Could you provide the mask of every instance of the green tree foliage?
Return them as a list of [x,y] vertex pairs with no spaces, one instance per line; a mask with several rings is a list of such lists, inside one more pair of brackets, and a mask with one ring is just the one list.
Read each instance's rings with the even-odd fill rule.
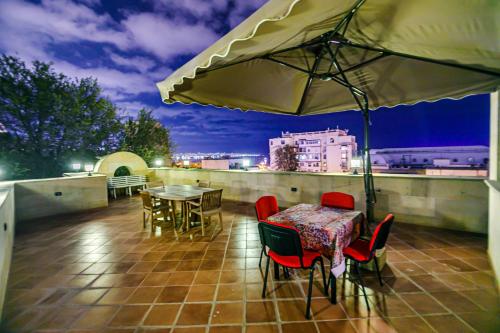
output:
[[89,78],[79,79],[71,79],[62,74],[54,72],[50,64],[35,61],[30,68],[22,61],[14,57],[3,55],[0,59],[0,121],[7,131],[0,134],[0,159],[11,178],[38,178],[60,176],[62,172],[67,171],[70,160],[93,161],[97,157],[114,151],[120,146],[122,125],[116,113],[116,108],[108,99],[101,97],[101,90],[95,79]]
[[275,151],[275,156],[278,169],[284,171],[297,171],[298,167],[298,162],[297,155],[296,151],[294,147],[289,145],[285,145],[285,146],[277,148]]
[[152,116],[152,110],[141,109],[136,119],[131,118],[124,124],[124,134],[122,146],[122,150],[123,150],[135,153],[140,156],[151,166],[156,158],[168,159],[171,155],[173,147],[170,137],[169,130],[162,125],[159,121]]

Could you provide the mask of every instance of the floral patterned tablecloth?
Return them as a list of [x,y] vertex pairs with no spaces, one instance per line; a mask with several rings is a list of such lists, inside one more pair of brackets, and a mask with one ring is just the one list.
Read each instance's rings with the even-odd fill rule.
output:
[[299,204],[278,213],[268,218],[269,221],[280,223],[287,225],[293,226],[298,229],[304,248],[309,249],[318,250],[325,256],[331,258],[332,262],[332,271],[337,277],[345,270],[344,261],[342,250],[349,245],[351,241],[359,237],[361,224],[364,218],[363,212],[325,207],[315,204]]

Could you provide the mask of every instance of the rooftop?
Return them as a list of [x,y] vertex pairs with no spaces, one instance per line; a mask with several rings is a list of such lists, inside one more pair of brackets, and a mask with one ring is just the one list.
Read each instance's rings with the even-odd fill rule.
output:
[[375,276],[368,274],[367,282],[372,310],[367,312],[363,298],[348,280],[338,279],[339,305],[332,305],[316,288],[312,304],[313,314],[310,322],[304,319],[306,275],[294,270],[290,279],[273,280],[271,273],[267,298],[261,299],[262,274],[258,266],[260,243],[252,205],[233,201],[224,201],[224,231],[213,241],[183,236],[176,240],[169,226],[154,233],[142,227],[141,204],[138,196],[110,202],[107,208],[52,218],[37,219],[30,223],[18,226],[5,306],[4,328],[16,332],[46,330],[52,332],[119,332],[150,332],[153,328],[165,332],[302,332],[462,332],[489,332],[500,326],[498,314],[499,306],[493,275],[486,252],[486,238],[475,234],[401,224],[395,224],[387,245],[388,263],[383,270],[384,288],[378,286]]

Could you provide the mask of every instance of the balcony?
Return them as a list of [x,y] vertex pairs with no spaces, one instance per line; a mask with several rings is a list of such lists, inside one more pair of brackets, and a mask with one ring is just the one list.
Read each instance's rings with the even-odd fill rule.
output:
[[[162,169],[150,169],[156,177],[170,183],[192,183],[198,179],[210,179],[213,185],[225,188],[224,231],[212,241],[198,236],[181,235],[177,240],[169,226],[154,231],[142,228],[141,203],[137,196],[107,202],[102,176],[71,178],[22,182],[15,185],[17,214],[23,221],[18,222],[3,314],[3,328],[13,332],[49,331],[54,332],[106,332],[116,330],[144,332],[154,329],[176,332],[297,332],[344,332],[389,331],[410,332],[453,331],[490,332],[499,326],[496,282],[488,259],[486,235],[477,232],[485,228],[486,185],[479,180],[405,176],[377,177],[380,211],[394,211],[398,218],[387,245],[387,263],[382,272],[385,285],[380,287],[374,275],[366,272],[371,311],[369,313],[358,290],[349,280],[337,280],[339,304],[333,306],[319,290],[319,275],[314,289],[311,321],[304,318],[307,275],[292,270],[290,279],[269,279],[268,296],[261,298],[263,274],[259,267],[260,244],[252,200],[262,193],[281,193],[280,204],[286,206],[315,200],[322,189],[330,186],[350,192],[361,198],[362,179],[356,176],[226,171]],[[81,192],[74,192],[71,201],[79,201],[77,206],[62,205],[56,217],[44,209],[22,209],[46,196],[45,205],[56,207],[52,200],[61,200],[77,184],[85,189]],[[62,192],[62,198],[48,198],[55,188]],[[447,196],[455,196],[455,204],[442,203]],[[300,190],[292,193],[288,186],[297,186]],[[455,185],[460,194],[452,194]],[[453,231],[448,228],[477,231]],[[469,201],[469,206],[459,208]]]

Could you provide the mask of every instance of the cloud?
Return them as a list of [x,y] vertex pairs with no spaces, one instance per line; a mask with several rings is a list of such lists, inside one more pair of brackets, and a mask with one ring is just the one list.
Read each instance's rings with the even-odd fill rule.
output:
[[142,13],[131,15],[121,23],[131,35],[136,46],[143,50],[151,53],[155,55],[160,59],[167,60],[177,55],[188,54],[196,54],[216,41],[219,37],[213,30],[201,23],[193,24],[166,19],[162,16],[150,13]]
[[110,52],[109,56],[112,61],[116,64],[122,67],[133,70],[143,73],[147,72],[156,66],[156,62],[150,58],[146,57],[136,56],[122,56],[116,53]]

